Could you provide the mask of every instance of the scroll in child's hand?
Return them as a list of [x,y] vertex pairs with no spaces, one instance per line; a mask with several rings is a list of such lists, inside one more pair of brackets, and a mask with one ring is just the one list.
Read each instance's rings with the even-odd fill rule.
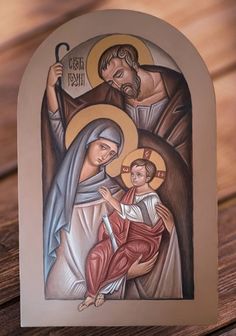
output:
[[118,246],[112,229],[112,226],[107,215],[104,215],[103,217],[103,221],[107,232],[111,240],[112,245],[114,252],[118,249]]

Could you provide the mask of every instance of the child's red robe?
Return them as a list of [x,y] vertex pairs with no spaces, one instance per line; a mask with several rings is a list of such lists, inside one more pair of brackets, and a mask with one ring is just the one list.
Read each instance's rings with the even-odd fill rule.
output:
[[[155,226],[150,226],[144,223],[134,222],[127,219],[122,219],[115,210],[109,217],[109,220],[112,226],[113,232],[117,242],[118,248],[116,252],[113,251],[111,240],[105,231],[103,222],[100,226],[98,242],[90,251],[87,257],[86,264],[86,268],[87,296],[95,297],[102,288],[114,281],[126,275],[132,264],[142,255],[140,262],[144,262],[149,260],[158,252],[160,245],[163,232],[165,228],[162,219],[159,219]],[[135,188],[131,188],[124,196],[120,202],[124,204],[134,204]]]

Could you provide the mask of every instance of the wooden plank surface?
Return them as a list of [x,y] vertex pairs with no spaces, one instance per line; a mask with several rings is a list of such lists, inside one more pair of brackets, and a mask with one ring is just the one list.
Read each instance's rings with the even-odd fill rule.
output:
[[[236,162],[236,123],[232,122],[235,118],[235,111],[236,99],[235,94],[236,70],[216,78],[214,82],[217,106],[217,135],[218,176],[218,187],[219,197],[221,198],[228,194],[236,191],[236,170],[232,162]],[[9,52],[5,53],[3,61],[6,66],[0,70],[0,86],[1,96],[5,98],[0,100],[1,117],[0,121],[0,144],[2,149],[0,159],[0,175],[10,168],[16,166],[16,98],[18,89],[17,85],[20,81],[26,61],[30,56],[38,44],[38,39],[31,41],[16,48],[13,53]],[[13,62],[15,53],[19,53],[18,63],[12,71],[7,77],[8,70]],[[3,78],[8,78],[4,83]],[[14,70],[14,77],[12,74]]]
[[236,328],[234,325],[233,329],[228,329],[227,331],[219,332],[215,333],[214,336],[235,336],[236,334]]
[[0,50],[3,50],[23,40],[29,39],[31,37],[48,30],[74,17],[96,9],[99,5],[101,1],[99,0],[78,0],[63,1],[53,0],[48,1],[46,0],[36,0],[32,1],[26,0],[12,0],[7,2],[1,0],[0,5]]
[[[176,1],[161,1],[151,0],[147,1],[139,0],[135,2],[135,10],[144,12],[162,18],[180,30],[193,44],[196,47],[206,63],[211,73],[216,73],[223,68],[231,67],[231,65],[236,63],[235,57],[236,51],[236,39],[235,41],[236,22],[235,18],[236,14],[236,2],[233,0],[219,0],[197,1],[180,0]],[[98,7],[101,9],[114,8],[125,9],[129,9],[134,10],[134,4],[125,0],[111,0]]]
[[36,49],[40,44],[51,32],[51,31],[64,22],[76,16],[87,12],[96,9],[100,2],[99,0],[75,0],[68,2],[55,0],[50,2],[37,0],[33,2],[26,0],[21,1],[13,0],[0,4],[0,64],[5,65],[0,68],[0,109],[1,113],[0,126],[0,144],[2,149],[0,159],[0,176],[3,176],[7,172],[16,170],[16,115],[17,95],[22,75],[28,62]]
[[0,51],[23,38],[28,38],[34,34],[49,30],[74,17],[89,10],[102,9],[127,9],[141,11],[160,17],[179,29],[188,37],[197,48],[211,71],[216,72],[224,67],[229,67],[233,62],[235,65],[236,43],[234,38],[236,26],[235,14],[236,12],[236,2],[233,0],[213,0],[194,2],[183,0],[174,1],[170,0],[162,1],[151,0],[147,1],[143,0],[136,0],[134,4],[125,0],[108,0],[104,1],[80,0],[79,2],[75,0],[65,1],[50,0],[50,2],[37,0],[33,2],[26,0],[20,1],[14,0],[4,3],[1,9],[0,31],[1,33]]
[[18,230],[18,218],[17,195],[17,176],[18,175],[14,174],[0,181],[0,270],[1,268],[0,277],[0,304],[4,303],[14,298],[19,296],[19,273]]
[[235,70],[226,75],[222,75],[221,77],[214,81],[214,85],[215,89],[217,106],[217,159],[218,166],[217,169],[219,198],[223,198],[236,192],[236,170],[233,162],[236,162],[236,115],[235,111],[236,101],[235,93],[236,73],[236,68]]
[[[13,48],[8,49],[0,54],[0,62],[5,65],[0,70],[0,109],[1,113],[0,126],[0,144],[2,149],[0,159],[0,175],[12,168],[16,167],[16,105],[18,88],[25,67],[30,58],[37,47],[48,34],[47,32]],[[236,171],[231,164],[225,164],[225,155],[222,155],[221,142],[224,146],[226,138],[231,140],[231,145],[228,140],[229,148],[227,148],[227,158],[231,158],[233,162],[236,158],[235,143],[234,136],[236,129],[236,124],[229,121],[233,118],[233,113],[236,100],[234,93],[235,72],[233,71],[229,76],[217,77],[215,81],[217,104],[218,132],[218,144],[220,151],[218,158],[218,164],[220,173],[219,190],[231,188],[231,181],[235,180]],[[15,60],[17,54],[17,63]],[[230,172],[226,171],[230,168]]]
[[18,216],[18,201],[17,196],[18,198],[17,191],[17,175],[15,174],[11,176],[2,180],[0,180],[0,229],[5,226],[11,224],[11,223],[16,221]]
[[[10,168],[8,167],[16,167],[16,162],[17,158],[16,153],[16,120],[17,100],[17,96],[22,75],[27,64],[33,53],[42,41],[49,34],[45,33],[35,38],[0,53],[0,63],[5,65],[0,68],[0,109],[1,113],[0,126],[0,144],[2,149],[0,159],[0,176]],[[15,59],[17,54],[17,60]]]
[[[187,336],[205,335],[209,331],[214,331],[233,323],[236,322],[236,294],[235,287],[231,285],[236,283],[236,263],[235,254],[236,250],[235,246],[236,232],[236,197],[230,201],[222,203],[219,208],[219,281],[218,285],[219,293],[219,317],[218,322],[214,325],[207,326],[171,327],[152,327],[108,328],[82,328],[78,329],[72,328],[48,328],[44,330],[36,329],[24,329],[27,335],[46,335],[50,332],[53,332],[53,335],[75,335],[78,330],[80,335],[109,335],[142,335],[149,336],[153,335],[170,336]],[[0,335],[10,335],[13,329],[16,335],[20,335],[22,331],[19,327],[19,302],[16,302],[12,305],[4,305],[0,317]],[[4,273],[0,275],[0,288],[4,288],[0,293],[0,302],[7,302],[9,297],[18,299],[19,295],[19,284],[18,276],[15,277],[7,284],[7,275]],[[11,269],[10,274],[13,275],[13,267],[15,266],[14,273],[18,275],[18,264],[17,267],[11,259],[12,255],[9,255],[9,259],[6,265],[10,265],[9,269]],[[11,245],[8,241],[8,246],[12,245],[11,250],[15,257],[19,251],[13,238]],[[2,252],[0,249],[0,263],[2,266]],[[0,228],[0,236],[2,236],[2,228]]]
[[[31,2],[27,0],[13,0],[6,2],[0,1],[0,60],[1,64],[0,71],[0,143],[1,147],[0,166],[0,226],[0,335],[143,335],[178,335],[232,335],[236,334],[235,330],[236,316],[236,293],[235,289],[236,277],[235,245],[236,237],[236,170],[233,163],[236,162],[236,143],[235,136],[236,132],[235,111],[236,100],[235,96],[236,68],[235,56],[236,52],[236,42],[235,38],[236,24],[236,2],[232,0],[216,0],[198,1],[180,0],[176,1],[138,0],[134,4],[125,0],[111,0],[101,1],[83,0],[57,1],[35,0]],[[67,20],[92,9],[107,9],[109,8],[124,8],[137,10],[152,14],[164,19],[182,31],[192,42],[196,46],[207,65],[213,78],[216,92],[218,129],[218,196],[220,200],[219,217],[219,319],[216,325],[204,327],[182,327],[82,328],[19,328],[19,288],[17,200],[16,151],[16,100],[19,83],[25,67],[36,48],[49,34],[55,28]]]

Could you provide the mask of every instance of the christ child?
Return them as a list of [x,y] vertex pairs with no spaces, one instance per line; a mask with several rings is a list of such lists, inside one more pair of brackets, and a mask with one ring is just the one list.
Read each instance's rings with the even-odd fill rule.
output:
[[86,277],[87,291],[85,300],[79,306],[79,312],[93,304],[98,307],[104,303],[106,294],[111,294],[115,291],[118,290],[126,276],[129,269],[138,258],[142,262],[146,262],[158,254],[163,232],[165,227],[162,219],[158,214],[156,210],[157,204],[161,203],[160,199],[156,192],[151,188],[150,183],[156,175],[156,166],[150,160],[144,159],[137,159],[130,164],[132,186],[120,201],[114,198],[106,187],[101,187],[99,191],[104,199],[115,209],[109,217],[109,221],[111,225],[117,246],[115,251],[110,238],[105,228],[103,222],[99,227],[98,242],[90,251],[87,257],[86,264]]

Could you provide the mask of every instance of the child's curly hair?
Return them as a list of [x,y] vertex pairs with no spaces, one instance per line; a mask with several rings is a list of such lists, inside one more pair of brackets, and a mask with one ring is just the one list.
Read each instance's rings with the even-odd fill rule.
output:
[[147,175],[148,178],[149,176],[149,181],[147,182],[151,182],[155,176],[156,174],[156,167],[153,162],[150,161],[146,159],[137,159],[133,161],[130,166],[130,169],[135,166],[145,166],[146,171]]

